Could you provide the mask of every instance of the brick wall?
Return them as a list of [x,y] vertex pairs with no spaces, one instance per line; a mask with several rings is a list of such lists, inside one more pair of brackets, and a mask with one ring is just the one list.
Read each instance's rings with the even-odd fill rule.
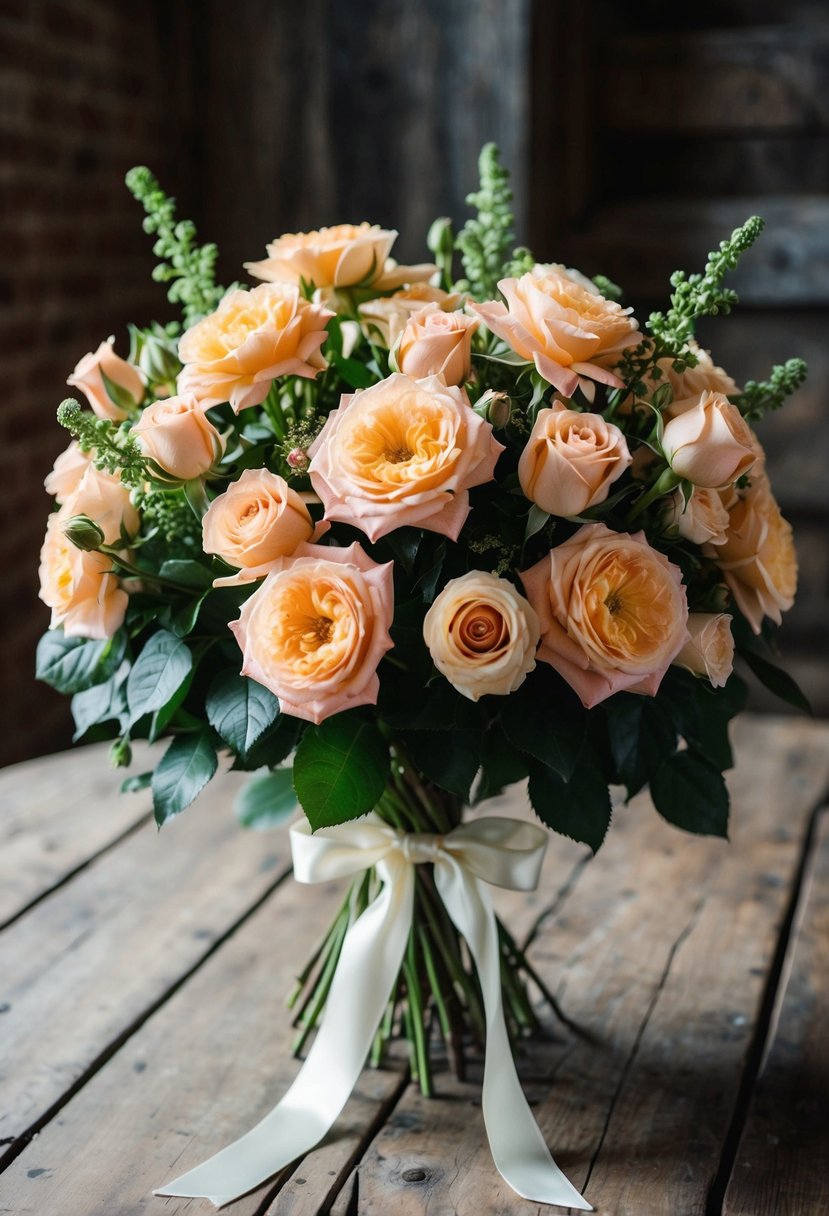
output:
[[187,83],[177,51],[182,32],[165,11],[177,6],[146,0],[121,5],[101,0],[0,0],[0,325],[2,493],[4,508],[2,611],[4,649],[0,690],[4,724],[0,740],[0,764],[68,743],[71,730],[67,699],[32,681],[35,643],[48,622],[48,611],[37,598],[36,560],[50,501],[38,486],[68,438],[55,421],[55,407],[68,393],[64,382],[79,358],[112,333],[125,354],[125,321],[158,315],[164,293],[149,279],[153,261],[148,238],[141,232],[139,209],[123,187],[123,174],[134,163],[151,163],[174,189],[180,185],[179,155],[188,140]]

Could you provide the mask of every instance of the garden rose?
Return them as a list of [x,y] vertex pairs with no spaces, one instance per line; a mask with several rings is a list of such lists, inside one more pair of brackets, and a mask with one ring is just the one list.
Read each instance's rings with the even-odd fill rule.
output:
[[352,524],[373,540],[407,524],[438,532],[455,541],[469,513],[469,488],[491,481],[502,446],[494,439],[491,426],[473,411],[464,392],[435,377],[418,380],[396,373],[370,388],[344,396],[309,449],[311,483],[324,504],[326,518]]
[[236,412],[261,403],[267,395],[272,381],[281,376],[292,375],[312,379],[328,365],[319,351],[327,336],[326,324],[334,314],[323,306],[304,300],[297,287],[284,283],[264,283],[250,291],[236,290],[226,294],[215,312],[202,319],[185,332],[179,343],[179,355],[184,365],[178,379],[178,393],[194,393],[204,409],[228,401]]
[[497,284],[508,304],[495,301],[468,304],[487,326],[523,358],[534,363],[540,375],[567,397],[571,397],[579,385],[588,393],[592,391],[586,381],[595,380],[619,388],[623,382],[610,370],[626,348],[639,342],[638,322],[630,315],[632,310],[606,299],[583,277],[556,265],[539,265],[519,278],[505,278]]
[[88,467],[90,467],[92,457],[91,453],[83,451],[74,439],[56,459],[52,469],[44,481],[44,487],[49,494],[53,495],[57,503],[61,503],[76,489]]
[[358,306],[363,328],[372,342],[379,343],[389,349],[393,347],[402,333],[411,315],[419,311],[427,304],[434,304],[445,312],[452,312],[460,307],[464,298],[460,292],[450,293],[424,282],[419,282],[386,296],[368,301]]
[[100,552],[79,550],[64,534],[62,529],[69,516],[63,508],[49,517],[46,535],[40,554],[40,598],[52,611],[50,627],[62,626],[66,636],[99,639],[110,638],[122,624],[129,598],[112,572],[112,560]]
[[471,571],[461,577],[450,580],[435,600],[425,617],[423,628],[424,639],[437,668],[461,694],[474,702],[486,694],[506,695],[516,690],[535,667],[535,653],[540,633],[538,618],[528,601],[506,580],[484,571]]
[[678,488],[666,499],[665,522],[668,527],[676,527],[679,535],[692,543],[719,545],[725,543],[729,519],[728,512],[718,491],[696,485],[686,505],[682,489]]
[[732,616],[722,613],[690,613],[688,619],[688,639],[674,660],[674,665],[682,667],[697,675],[706,677],[715,688],[724,687],[733,669],[734,641],[730,626]]
[[666,458],[675,473],[696,485],[708,488],[729,486],[750,469],[756,458],[751,431],[736,406],[720,393],[705,391],[698,397],[674,402],[668,409],[669,420],[664,427],[662,446]]
[[340,711],[364,704],[375,704],[380,684],[375,670],[383,654],[393,646],[389,633],[394,611],[391,562],[381,565],[372,561],[359,544],[338,548],[302,543],[291,557],[279,557],[263,583],[243,605],[239,619],[230,624],[244,656],[242,672],[271,690],[279,699],[282,712],[316,723]]
[[239,569],[239,574],[214,580],[214,586],[233,585],[261,578],[271,569],[277,558],[293,553],[301,542],[310,540],[314,530],[314,525],[307,508],[297,492],[291,488],[283,478],[264,469],[246,469],[226,491],[214,499],[203,518],[203,547],[206,553],[216,554],[229,564]]
[[132,502],[129,489],[118,477],[106,473],[89,464],[76,488],[64,500],[62,514],[67,516],[85,515],[97,525],[103,534],[104,543],[110,545],[116,544],[124,533],[130,537],[138,531],[139,514]]
[[589,507],[605,501],[611,485],[622,475],[632,460],[624,435],[614,424],[607,422],[599,415],[559,407],[540,410],[518,465],[519,481],[526,497],[546,512],[563,517],[576,516]]
[[551,664],[574,689],[588,709],[621,689],[654,696],[666,671],[687,639],[687,602],[679,568],[647,543],[644,533],[615,533],[600,523],[586,525],[520,576],[542,628],[538,658]]
[[290,283],[298,286],[303,281],[317,288],[341,288],[370,285],[380,290],[390,290],[403,284],[429,278],[437,269],[432,263],[415,266],[399,266],[389,256],[398,232],[364,222],[358,225],[342,224],[309,232],[285,234],[267,246],[268,257],[262,261],[245,263],[245,267],[253,277],[270,282]]
[[796,593],[798,568],[791,527],[782,515],[765,476],[753,478],[749,491],[737,497],[730,506],[727,538],[725,543],[709,551],[723,572],[737,605],[755,632],[759,634],[764,616],[768,616],[779,625],[783,613],[792,607]]
[[653,388],[657,389],[665,383],[670,383],[675,401],[699,397],[702,393],[710,391],[730,397],[738,393],[739,389],[732,377],[722,368],[714,364],[711,353],[701,348],[693,338],[686,347],[696,356],[698,361],[696,365],[680,373],[673,371],[673,358],[663,358],[656,361],[663,374],[659,380],[649,380]]
[[401,372],[415,379],[421,379],[433,375],[440,376],[447,384],[459,386],[469,379],[472,365],[471,348],[472,336],[481,322],[460,312],[445,312],[433,303],[412,314],[396,348],[395,355],[397,366]]
[[194,394],[183,394],[155,402],[144,409],[140,419],[131,433],[136,438],[143,453],[153,461],[163,472],[180,481],[189,481],[207,472],[224,450],[224,442],[217,430],[208,419]]
[[[110,337],[107,341],[101,343],[95,352],[86,354],[80,361],[67,381],[68,385],[81,389],[98,418],[120,421],[127,417],[126,405],[137,406],[144,397],[144,382],[139,370],[113,352],[114,338]],[[115,396],[123,394],[125,405],[113,400],[106,386],[104,375],[113,384]]]

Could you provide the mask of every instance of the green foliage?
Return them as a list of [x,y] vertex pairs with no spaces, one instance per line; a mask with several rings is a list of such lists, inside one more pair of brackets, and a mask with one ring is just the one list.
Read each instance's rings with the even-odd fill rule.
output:
[[127,706],[125,688],[125,682],[128,669],[125,664],[107,680],[75,693],[71,702],[71,710],[75,727],[74,741],[80,739],[94,726],[109,722],[119,722],[126,728],[127,720]]
[[381,797],[389,775],[390,761],[388,745],[375,723],[351,713],[336,715],[327,719],[320,725],[307,729],[297,749],[294,764],[294,789],[313,830],[349,821],[367,813],[374,807]]
[[279,704],[277,698],[267,689],[250,678],[239,674],[236,669],[229,669],[219,673],[211,683],[206,699],[205,706],[208,722],[231,750],[242,757],[246,757],[254,745],[269,727],[273,725],[279,714]]
[[187,645],[172,633],[160,629],[148,639],[130,671],[126,688],[130,725],[134,724],[145,715],[157,712],[167,705],[183,685],[191,671],[194,659]]
[[293,776],[290,768],[281,768],[265,774],[253,776],[244,785],[235,802],[234,809],[239,822],[245,827],[257,830],[266,830],[279,825],[297,810],[297,801],[293,786]]
[[576,841],[587,844],[596,853],[603,842],[611,820],[612,809],[606,776],[598,756],[591,756],[590,761],[578,765],[568,782],[564,780],[549,766],[534,759],[529,760],[529,796],[535,815],[548,827]]
[[192,221],[175,221],[175,200],[164,193],[155,177],[146,167],[139,166],[130,170],[126,176],[127,187],[146,212],[144,231],[157,237],[152,250],[161,260],[152,274],[156,281],[169,283],[168,300],[182,305],[185,326],[189,326],[215,309],[226,290],[214,282],[218,250],[214,244],[197,245],[195,226]]
[[131,436],[128,425],[98,418],[83,409],[76,399],[65,399],[58,408],[57,415],[58,422],[70,432],[84,452],[91,453],[94,466],[110,474],[118,474],[125,485],[140,486],[148,476],[146,462],[135,439]]
[[66,636],[61,628],[48,630],[39,641],[36,654],[36,677],[60,692],[66,694],[76,694],[108,680],[121,664],[126,648],[126,634],[120,629],[113,638],[99,641]]
[[518,751],[539,761],[556,772],[565,781],[570,779],[578,763],[586,735],[587,716],[572,691],[548,665],[541,663],[527,678],[522,686],[505,700],[501,714],[501,720],[505,736]]
[[403,732],[402,737],[407,752],[416,769],[431,783],[467,802],[471,787],[477,773],[481,757],[482,736],[479,730],[461,728],[448,731],[429,731]]
[[652,775],[650,785],[651,796],[658,812],[669,822],[687,831],[699,834],[727,837],[729,799],[722,773],[700,754],[689,749],[666,757]]
[[791,358],[784,364],[774,366],[768,380],[758,381],[749,380],[745,383],[742,393],[733,399],[746,418],[751,421],[759,420],[767,413],[781,408],[787,398],[795,392],[805,380],[808,371],[806,362],[799,358]]
[[532,255],[525,248],[512,251],[515,238],[515,222],[511,207],[512,192],[509,186],[509,172],[501,165],[499,150],[495,144],[489,143],[482,148],[479,159],[480,189],[467,196],[466,202],[477,210],[477,215],[469,219],[457,235],[455,244],[462,256],[465,278],[456,284],[456,289],[465,291],[481,301],[495,296],[498,281],[507,274],[522,273],[533,265]]
[[153,774],[151,783],[155,821],[160,827],[191,804],[215,774],[218,766],[218,759],[207,729],[175,736]]

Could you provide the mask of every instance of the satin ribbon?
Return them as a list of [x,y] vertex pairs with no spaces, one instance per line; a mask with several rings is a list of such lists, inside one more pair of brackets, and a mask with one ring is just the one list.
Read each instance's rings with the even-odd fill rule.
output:
[[347,931],[327,1000],[325,1016],[303,1067],[279,1104],[247,1134],[200,1165],[154,1193],[161,1196],[205,1197],[220,1208],[245,1194],[315,1147],[337,1120],[360,1075],[401,966],[412,923],[415,863],[433,863],[436,887],[455,926],[467,942],[477,970],[483,996],[487,1032],[481,1110],[495,1164],[505,1181],[524,1199],[588,1211],[593,1210],[556,1165],[532,1115],[515,1070],[502,1005],[498,932],[487,884],[528,891],[536,888],[548,835],[533,824],[493,816],[464,824],[444,836],[402,833],[371,814],[361,820],[312,833],[305,820],[290,828],[295,877],[303,883],[318,883],[355,875],[375,865],[382,884],[379,894]]

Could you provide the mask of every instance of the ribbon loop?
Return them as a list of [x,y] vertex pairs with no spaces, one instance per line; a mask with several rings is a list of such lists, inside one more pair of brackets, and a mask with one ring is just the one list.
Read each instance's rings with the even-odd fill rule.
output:
[[333,1125],[356,1084],[400,969],[412,924],[415,864],[433,863],[437,888],[455,926],[466,939],[479,975],[487,1024],[482,1110],[495,1164],[505,1181],[520,1195],[533,1201],[590,1211],[590,1207],[556,1165],[527,1104],[514,1065],[503,1013],[497,924],[486,884],[531,891],[537,884],[548,836],[533,824],[491,816],[462,825],[445,835],[400,832],[372,814],[356,822],[312,832],[305,820],[290,830],[295,875],[300,882],[316,883],[353,875],[375,866],[383,884],[378,895],[347,931],[327,1000],[326,1014],[303,1066],[284,1098],[254,1129],[198,1167],[155,1192],[159,1196],[206,1197],[219,1207],[231,1203],[316,1146]]

